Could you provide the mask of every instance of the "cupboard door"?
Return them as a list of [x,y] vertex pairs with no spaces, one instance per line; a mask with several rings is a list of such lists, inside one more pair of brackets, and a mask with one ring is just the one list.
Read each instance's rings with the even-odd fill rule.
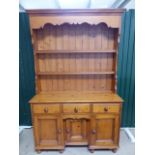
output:
[[34,119],[34,131],[35,137],[36,147],[39,147],[41,149],[48,148],[50,149],[55,148],[61,146],[63,146],[63,134],[62,119],[60,117],[56,116],[45,116],[41,115],[43,116],[35,116]]
[[91,123],[91,138],[90,145],[92,146],[110,148],[108,147],[116,146],[118,145],[119,127],[119,115],[105,114],[106,115],[100,114],[102,115],[97,115],[92,118]]
[[90,126],[89,124],[89,120],[85,119],[68,119],[64,120],[64,127],[65,131],[64,129],[65,139],[65,143],[69,145],[87,145],[88,143],[88,134],[89,126]]

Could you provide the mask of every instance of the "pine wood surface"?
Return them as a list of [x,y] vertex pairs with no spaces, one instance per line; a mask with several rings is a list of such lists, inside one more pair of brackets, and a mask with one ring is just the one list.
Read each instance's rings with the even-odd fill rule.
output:
[[57,103],[63,102],[61,103],[73,102],[73,103],[77,102],[81,103],[82,102],[123,102],[123,101],[118,95],[114,93],[110,93],[94,92],[77,92],[73,91],[71,92],[67,92],[61,91],[63,92],[43,92],[34,96],[29,102],[32,103],[54,103],[59,102]]
[[81,24],[83,23],[94,24],[96,25],[103,22],[104,23],[105,23],[110,27],[116,28],[121,27],[121,14],[126,10],[124,9],[65,9],[66,10],[62,9],[58,10],[27,10],[30,16],[30,20],[31,28],[33,29],[37,29],[46,25],[44,24],[50,23],[56,25],[60,25],[64,23],[75,24]]
[[51,25],[47,25],[42,29],[38,29],[34,31],[34,42],[35,46],[34,52],[35,56],[36,76],[37,81],[36,88],[37,92],[48,91],[85,91],[89,90],[90,91],[115,91],[115,83],[114,81],[116,73],[115,67],[116,65],[115,61],[115,56],[117,52],[117,44],[116,40],[118,33],[118,29],[107,28],[107,25],[102,23],[98,25],[90,25],[85,23],[80,25],[73,25],[65,24],[58,26]]

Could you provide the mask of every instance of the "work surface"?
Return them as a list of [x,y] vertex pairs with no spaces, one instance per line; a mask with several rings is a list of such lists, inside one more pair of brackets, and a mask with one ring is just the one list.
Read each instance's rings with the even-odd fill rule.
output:
[[40,93],[34,96],[30,101],[30,103],[45,103],[60,102],[58,103],[65,102],[97,102],[123,102],[123,101],[117,94],[113,93],[94,92],[78,92],[72,91],[74,92],[51,92],[45,93],[47,92],[41,93]]

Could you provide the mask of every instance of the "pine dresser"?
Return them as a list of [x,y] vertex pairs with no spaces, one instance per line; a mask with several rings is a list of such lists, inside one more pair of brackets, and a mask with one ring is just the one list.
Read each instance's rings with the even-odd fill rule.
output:
[[110,149],[114,152],[119,148],[119,140],[121,113],[123,99],[117,95],[117,65],[118,49],[121,26],[121,16],[124,11],[123,9],[104,9],[80,10],[27,10],[29,17],[31,34],[34,53],[35,75],[36,95],[29,101],[31,108],[34,135],[35,145],[35,149],[38,153],[42,150],[58,150],[63,153],[65,146],[86,146],[92,152],[97,149]]

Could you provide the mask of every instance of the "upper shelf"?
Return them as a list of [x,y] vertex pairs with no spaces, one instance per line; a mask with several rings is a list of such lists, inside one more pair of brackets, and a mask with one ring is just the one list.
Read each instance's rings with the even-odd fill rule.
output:
[[109,49],[105,50],[79,50],[81,51],[77,50],[36,50],[36,53],[45,54],[43,53],[48,54],[52,54],[67,53],[116,53],[116,50],[112,49],[111,50]]

